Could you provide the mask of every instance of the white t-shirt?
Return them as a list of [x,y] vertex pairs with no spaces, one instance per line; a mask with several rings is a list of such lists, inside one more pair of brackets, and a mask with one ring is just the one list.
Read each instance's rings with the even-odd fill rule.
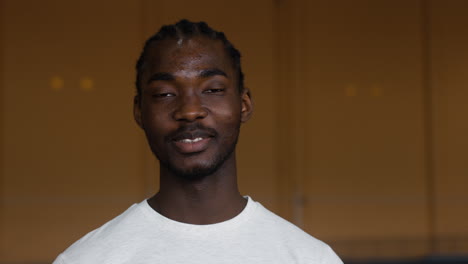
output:
[[121,263],[142,264],[173,264],[177,263],[204,264],[273,264],[277,263],[290,264],[339,264],[343,263],[329,246],[309,235],[297,227],[271,212],[258,203],[248,197],[247,205],[241,213],[232,219],[219,223],[207,225],[196,225],[183,223],[168,219],[151,208],[146,200],[138,204],[133,205],[123,213],[107,223],[83,237],[58,256],[53,264],[117,264]]

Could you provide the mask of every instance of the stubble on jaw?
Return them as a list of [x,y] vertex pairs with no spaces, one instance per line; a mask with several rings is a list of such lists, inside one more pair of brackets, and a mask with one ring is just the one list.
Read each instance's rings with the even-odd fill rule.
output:
[[[223,166],[226,161],[234,155],[236,147],[238,140],[240,129],[240,122],[238,126],[233,133],[236,133],[236,135],[233,143],[221,153],[218,153],[212,160],[208,161],[202,165],[187,169],[180,168],[176,166],[171,162],[163,159],[160,159],[154,151],[153,153],[160,163],[161,167],[165,168],[178,178],[185,181],[199,181],[213,174],[219,170]],[[191,155],[198,155],[196,154],[188,154]]]

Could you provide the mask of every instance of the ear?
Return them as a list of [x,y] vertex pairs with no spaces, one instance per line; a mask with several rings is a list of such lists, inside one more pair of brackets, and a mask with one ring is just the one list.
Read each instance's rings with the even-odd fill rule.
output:
[[254,103],[249,89],[248,88],[244,88],[241,95],[241,101],[242,106],[241,111],[241,122],[243,122],[243,123],[248,121],[253,113],[254,105]]
[[141,114],[141,104],[140,99],[138,95],[135,95],[133,105],[133,110],[134,118],[139,127],[143,129]]

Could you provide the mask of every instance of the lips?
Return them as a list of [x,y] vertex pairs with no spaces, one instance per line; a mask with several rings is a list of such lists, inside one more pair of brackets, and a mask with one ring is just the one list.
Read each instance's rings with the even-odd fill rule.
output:
[[174,144],[177,150],[181,153],[185,154],[189,154],[201,152],[207,149],[211,140],[216,134],[208,129],[198,129],[196,130],[188,130],[190,131],[184,130],[180,131],[180,130],[171,137],[171,140]]
[[206,138],[198,137],[197,138],[191,139],[184,139],[176,141],[174,141],[174,143],[179,152],[186,154],[202,152],[208,148],[208,145],[211,140],[211,138],[210,137]]

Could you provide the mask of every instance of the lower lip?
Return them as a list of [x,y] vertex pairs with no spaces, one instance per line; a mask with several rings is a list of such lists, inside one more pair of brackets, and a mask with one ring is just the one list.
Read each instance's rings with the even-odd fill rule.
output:
[[175,141],[175,145],[179,152],[186,154],[193,153],[201,152],[207,149],[208,147],[209,142],[212,138],[205,138],[201,140],[196,142],[191,142]]

